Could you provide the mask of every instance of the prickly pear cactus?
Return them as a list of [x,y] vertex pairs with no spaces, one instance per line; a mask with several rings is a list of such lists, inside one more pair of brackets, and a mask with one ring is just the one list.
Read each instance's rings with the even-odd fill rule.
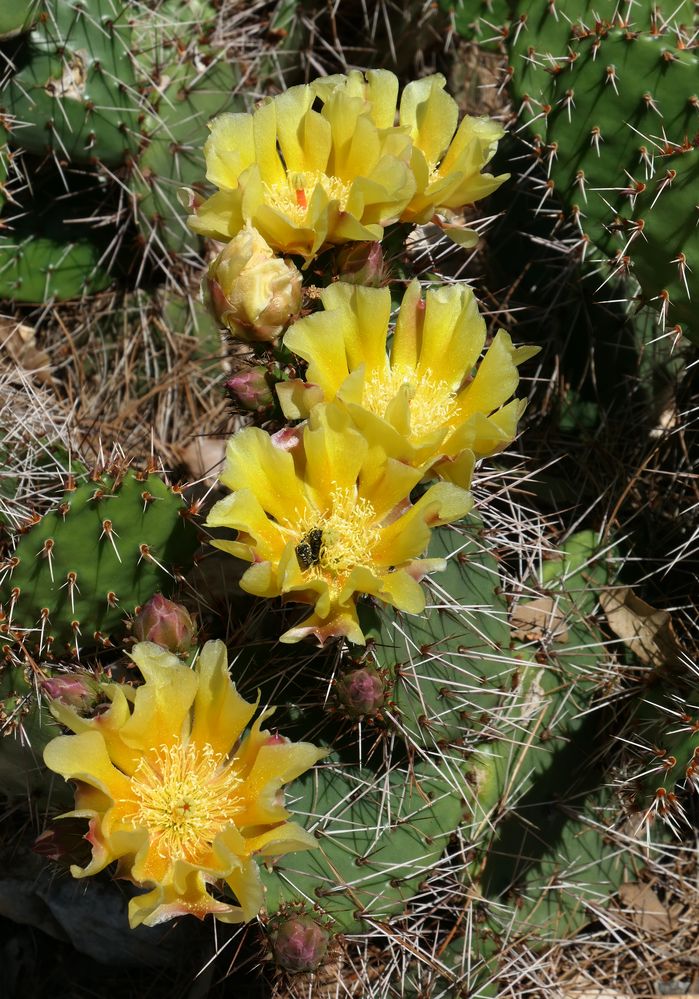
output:
[[699,63],[693,39],[693,3],[644,2],[623,8],[609,0],[597,4],[582,0],[560,4],[539,0],[533,3],[515,4],[507,41],[515,108],[530,131],[536,156],[545,166],[548,179],[543,183],[540,208],[554,195],[563,202],[583,241],[589,241],[609,259],[612,273],[638,281],[642,301],[655,303],[664,325],[683,324],[691,336],[692,301],[699,293],[699,233],[696,189],[699,182],[699,154],[696,149]]
[[15,117],[14,136],[24,149],[39,155],[52,152],[60,158],[80,163],[102,162],[110,166],[121,165],[129,153],[136,152],[138,120],[137,83],[129,50],[132,44],[131,28],[117,0],[91,0],[86,4],[69,0],[43,0],[40,18],[24,43],[23,66],[11,77],[1,100],[3,113]]
[[[41,700],[39,689],[40,671],[26,666],[5,663],[0,665],[0,776],[1,794],[10,797],[32,797],[39,793],[48,791],[49,785],[55,783],[48,779],[42,760],[42,752],[45,745],[59,733],[59,727]],[[68,806],[71,795],[63,795],[60,800]]]
[[635,766],[624,775],[623,785],[633,798],[640,831],[657,840],[667,829],[678,837],[689,824],[693,797],[699,789],[699,680],[695,669],[691,667],[686,678],[682,678],[673,692],[666,680],[649,687],[625,736],[636,757]]
[[[125,237],[106,239],[104,229],[91,229],[87,221],[91,213],[105,217],[105,195],[113,201],[114,218],[121,227],[136,222],[143,251],[161,261],[172,253],[196,253],[199,244],[185,224],[186,212],[177,199],[178,189],[199,182],[204,170],[202,150],[210,117],[241,104],[233,95],[240,77],[237,65],[214,47],[217,8],[204,1],[195,5],[178,0],[152,0],[133,9],[117,0],[37,0],[32,30],[12,40],[11,65],[17,69],[0,84],[0,114],[8,129],[8,149],[23,153],[16,176],[9,178],[14,201],[5,208],[0,245],[0,297],[22,302],[70,299],[106,288],[120,269],[119,247]],[[75,178],[91,176],[87,203]],[[7,156],[0,154],[0,186],[7,180]],[[42,162],[48,153],[59,166],[58,176],[51,176],[52,161]],[[23,172],[32,173],[32,186],[23,182]],[[64,168],[80,164],[79,175]],[[133,266],[133,259],[124,259],[124,270]],[[70,220],[71,212],[79,217],[79,225]],[[28,156],[41,157],[35,165]],[[196,25],[196,46],[191,34]]]
[[172,488],[158,474],[126,470],[98,475],[79,485],[71,483],[60,505],[18,534],[14,549],[4,564],[0,596],[4,613],[3,629],[10,639],[39,649],[45,656],[79,652],[110,643],[110,637],[119,634],[123,618],[159,590],[172,590],[181,572],[189,568],[198,543],[196,529],[187,519],[187,507],[180,493]]
[[[360,768],[349,766],[350,751],[335,727],[326,736],[337,753],[330,763],[300,781],[291,807],[317,837],[319,849],[277,860],[265,874],[269,913],[297,903],[334,920],[337,929],[347,933],[365,932],[405,915],[432,877],[451,877],[468,916],[451,949],[464,955],[463,928],[473,925],[463,962],[450,968],[450,955],[439,961],[443,983],[466,982],[494,996],[503,943],[525,938],[534,948],[577,932],[636,870],[634,858],[607,848],[605,837],[620,813],[615,793],[606,787],[602,761],[590,765],[589,745],[612,745],[618,715],[608,704],[617,673],[595,618],[598,590],[608,581],[614,560],[592,531],[581,532],[548,553],[538,577],[528,579],[514,602],[502,590],[507,578],[489,535],[476,520],[461,529],[437,529],[431,553],[450,556],[447,571],[431,580],[433,598],[424,614],[416,617],[383,610],[378,614],[363,663],[336,682],[344,696],[348,677],[362,672],[385,683],[379,708],[358,714],[338,699],[347,724],[370,726],[371,741],[383,738],[388,770],[369,757]],[[318,716],[296,708],[306,731]],[[358,728],[357,747],[366,754],[366,740]],[[426,970],[415,969],[416,983]]]

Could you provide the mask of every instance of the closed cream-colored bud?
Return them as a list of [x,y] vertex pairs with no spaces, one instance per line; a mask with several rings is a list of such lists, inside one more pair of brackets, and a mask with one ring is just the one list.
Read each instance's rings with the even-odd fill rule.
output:
[[234,336],[245,341],[275,342],[300,310],[302,298],[302,281],[300,273],[293,263],[277,256],[253,226],[247,226],[232,239],[208,269],[208,281],[211,305],[218,320],[229,329]]

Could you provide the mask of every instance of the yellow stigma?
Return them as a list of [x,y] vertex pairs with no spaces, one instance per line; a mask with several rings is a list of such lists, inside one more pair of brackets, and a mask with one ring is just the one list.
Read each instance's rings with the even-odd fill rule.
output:
[[350,194],[350,185],[337,178],[318,171],[309,171],[289,175],[287,184],[273,185],[265,185],[266,200],[269,205],[283,213],[299,226],[306,221],[307,210],[316,187],[320,185],[331,200],[339,203],[340,210],[344,211]]
[[320,514],[313,512],[304,518],[299,540],[303,539],[311,529],[321,530],[322,536],[318,559],[306,570],[315,578],[324,578],[332,590],[338,590],[342,587],[344,580],[357,565],[373,565],[373,550],[380,538],[380,528],[376,525],[374,508],[367,499],[356,495],[356,490],[352,488],[337,488],[330,495],[330,512]]
[[196,746],[178,743],[172,746],[161,746],[154,756],[142,757],[131,783],[132,791],[137,804],[137,811],[133,818],[134,825],[146,826],[161,856],[172,860],[181,859],[196,863],[211,846],[216,835],[232,821],[242,802],[236,792],[242,780],[207,743],[200,751]]
[[426,369],[419,376],[415,370],[405,365],[397,365],[387,370],[373,372],[364,384],[363,406],[377,416],[384,417],[388,406],[405,384],[409,388],[410,430],[410,440],[416,440],[443,426],[449,419],[455,409],[455,395],[446,382],[434,378],[430,369]]

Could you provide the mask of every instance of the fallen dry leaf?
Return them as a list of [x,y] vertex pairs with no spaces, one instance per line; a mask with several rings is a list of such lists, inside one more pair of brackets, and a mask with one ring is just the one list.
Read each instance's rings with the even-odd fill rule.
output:
[[551,637],[554,641],[566,642],[569,637],[564,614],[559,601],[549,596],[541,596],[523,603],[518,603],[511,613],[512,637],[525,640],[540,639],[545,634]]
[[49,356],[45,351],[37,348],[34,328],[27,325],[18,323],[8,317],[0,317],[0,353],[7,353],[15,364],[32,374],[37,381],[45,383],[52,381]]
[[660,900],[649,884],[625,883],[620,886],[618,893],[623,914],[627,917],[640,929],[652,932],[668,932],[674,929],[677,905],[668,909]]
[[215,481],[218,477],[222,468],[225,455],[226,439],[211,437],[197,437],[180,450],[180,459],[185,464],[192,479],[196,481]]
[[599,987],[591,984],[588,979],[581,975],[579,975],[568,984],[563,986],[562,999],[633,999],[627,993],[623,993],[604,987]]
[[654,608],[635,595],[630,587],[604,589],[600,592],[599,599],[611,629],[643,663],[657,668],[665,666],[679,666],[682,661],[682,649],[674,633],[669,612]]

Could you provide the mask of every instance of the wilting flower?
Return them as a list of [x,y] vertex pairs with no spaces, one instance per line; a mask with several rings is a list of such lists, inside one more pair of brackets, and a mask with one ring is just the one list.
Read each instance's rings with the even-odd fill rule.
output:
[[[213,915],[227,923],[254,919],[264,902],[256,858],[314,847],[315,839],[288,819],[281,788],[325,756],[325,751],[307,743],[294,743],[261,729],[261,723],[272,711],[263,712],[244,735],[257,707],[241,698],[229,677],[225,646],[220,642],[207,642],[192,670],[160,646],[147,642],[136,645],[131,653],[146,682],[136,689],[120,684],[103,684],[103,691],[112,705],[94,718],[84,718],[66,705],[52,705],[55,716],[76,734],[57,737],[48,744],[43,755],[48,767],[76,783],[75,810],[67,815],[88,819],[92,857],[86,868],[71,867],[74,877],[93,876],[117,859],[117,875],[147,890],[129,903],[130,926],[157,924],[180,914]],[[237,905],[212,896],[207,888],[225,882],[236,898]]]
[[360,288],[337,282],[322,291],[323,310],[296,322],[286,334],[284,345],[308,362],[307,382],[292,381],[276,385],[284,415],[291,419],[303,418],[321,401],[342,400],[359,430],[380,442],[387,454],[413,466],[432,468],[435,473],[468,489],[475,460],[499,451],[513,440],[526,401],[515,399],[503,406],[515,391],[519,378],[517,366],[537,352],[537,347],[514,347],[508,334],[500,330],[478,365],[487,330],[470,287],[455,285],[428,290],[423,301],[418,281],[412,282],[404,295],[390,348],[387,354],[391,301],[389,289]]
[[322,642],[330,636],[345,635],[353,642],[364,643],[355,605],[356,594],[369,594],[406,612],[421,613],[426,600],[418,581],[426,572],[445,567],[443,559],[420,559],[428,545],[431,527],[461,518],[471,506],[469,494],[448,482],[435,484],[412,506],[408,499],[411,490],[422,477],[424,471],[387,457],[379,445],[372,443],[353,426],[347,412],[338,406],[316,406],[304,428],[272,437],[258,428],[246,428],[230,439],[222,481],[233,493],[213,506],[207,525],[228,527],[239,531],[236,541],[216,540],[216,546],[252,563],[241,579],[241,588],[255,595],[267,597],[283,596],[313,606],[312,615],[283,635],[281,641],[292,642],[312,633]]
[[[253,114],[221,114],[210,123],[211,134],[204,145],[208,179],[220,190],[197,207],[188,220],[192,230],[225,241],[236,235],[246,223],[251,223],[274,249],[311,259],[325,246],[356,240],[380,240],[385,225],[398,219],[416,190],[410,166],[411,144],[405,130],[391,128],[398,83],[391,74],[374,73],[366,85],[376,108],[386,106],[387,114],[370,113],[372,107],[362,95],[354,96],[341,87],[327,86],[322,82],[294,87],[262,104]],[[316,111],[314,102],[323,105]]]
[[245,226],[228,244],[210,266],[208,272],[208,284],[211,306],[218,320],[229,329],[234,336],[241,340],[274,342],[301,308],[302,286],[301,275],[293,263],[278,257],[257,231],[252,226]]

